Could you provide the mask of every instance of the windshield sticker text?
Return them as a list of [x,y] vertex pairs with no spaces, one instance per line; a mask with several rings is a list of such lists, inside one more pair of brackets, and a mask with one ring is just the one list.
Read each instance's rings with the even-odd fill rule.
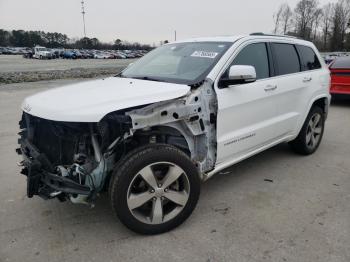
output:
[[201,51],[196,51],[190,56],[192,57],[196,57],[209,58],[214,59],[218,54],[217,52],[213,52]]

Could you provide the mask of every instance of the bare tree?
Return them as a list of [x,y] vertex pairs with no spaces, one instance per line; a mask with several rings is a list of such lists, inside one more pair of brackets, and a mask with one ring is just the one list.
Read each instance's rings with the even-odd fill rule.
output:
[[294,35],[307,40],[312,40],[319,49],[337,51],[348,49],[350,49],[350,32],[346,31],[350,28],[350,0],[333,0],[336,2],[327,4],[320,8],[319,4],[319,0],[299,0],[293,11],[286,2],[278,7],[278,11],[273,16],[275,28],[274,29],[274,33],[281,33],[286,34],[290,32]]
[[339,3],[341,14],[340,26],[341,32],[341,38],[343,43],[344,43],[346,35],[346,31],[349,26],[350,14],[350,0],[340,0]]
[[349,25],[350,13],[350,0],[339,0],[334,6],[334,13],[332,21],[332,31],[331,48],[333,51],[336,50],[343,50],[344,48],[344,44],[346,36],[346,31]]
[[317,33],[319,28],[321,17],[322,19],[323,14],[323,10],[320,8],[319,8],[315,11],[314,15],[311,28],[313,31],[313,39],[316,40],[317,38]]
[[274,22],[274,34],[277,34],[280,26],[281,17],[283,12],[283,5],[281,5],[278,10],[273,16]]
[[323,35],[322,34],[323,40],[323,49],[326,50],[328,46],[328,40],[330,33],[332,19],[334,16],[334,5],[331,3],[329,3],[322,7],[323,11],[323,14],[321,20],[322,31]]
[[301,0],[297,5],[294,10],[295,14],[295,24],[298,37],[299,36],[305,39],[310,39],[311,34],[312,30],[312,24],[314,20],[314,16],[316,11],[317,11],[319,3],[317,0]]
[[283,22],[282,26],[283,30],[283,34],[286,35],[289,29],[291,22],[293,13],[289,5],[288,4],[284,4],[282,10],[283,10],[282,15],[282,22]]

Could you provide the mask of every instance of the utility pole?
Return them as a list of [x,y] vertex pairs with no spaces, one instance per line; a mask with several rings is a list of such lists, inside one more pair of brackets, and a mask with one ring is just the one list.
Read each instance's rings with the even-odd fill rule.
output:
[[81,9],[82,7],[81,11],[83,19],[84,33],[84,37],[86,37],[86,33],[85,18],[85,13],[84,0],[82,0],[81,3],[82,6]]

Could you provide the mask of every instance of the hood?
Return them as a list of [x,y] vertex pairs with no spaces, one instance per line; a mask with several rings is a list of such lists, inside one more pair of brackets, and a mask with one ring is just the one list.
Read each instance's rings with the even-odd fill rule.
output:
[[190,86],[177,84],[115,77],[104,79],[96,80],[70,85],[45,91],[29,97],[25,99],[22,105],[22,110],[32,115],[49,120],[71,122],[98,122],[107,114],[119,110],[178,98],[187,94],[190,90]]

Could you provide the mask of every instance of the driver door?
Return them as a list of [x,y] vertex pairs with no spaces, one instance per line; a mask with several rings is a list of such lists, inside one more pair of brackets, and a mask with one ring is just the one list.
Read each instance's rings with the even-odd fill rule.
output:
[[[260,148],[276,139],[276,133],[274,129],[274,124],[278,122],[278,99],[275,92],[276,88],[276,82],[271,76],[271,64],[267,43],[253,43],[243,47],[230,65],[250,65],[255,67],[257,75],[257,81],[251,83],[232,85],[225,88],[217,88],[218,105],[217,128],[217,164],[242,157],[250,152]],[[222,77],[228,72],[228,68]]]

